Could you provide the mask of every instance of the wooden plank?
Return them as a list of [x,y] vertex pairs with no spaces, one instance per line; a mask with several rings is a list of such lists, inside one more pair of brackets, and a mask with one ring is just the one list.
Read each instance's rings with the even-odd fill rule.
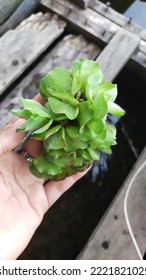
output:
[[56,13],[61,16],[76,29],[83,33],[84,33],[91,38],[91,36],[97,40],[103,43],[108,43],[109,41],[118,30],[120,26],[118,26],[109,20],[97,13],[91,9],[87,8],[84,10],[69,1],[65,0],[53,0],[53,2],[50,0],[41,0],[41,4],[50,10]]
[[104,74],[105,79],[111,81],[115,78],[128,61],[138,45],[140,41],[140,40],[136,35],[129,32],[121,28],[106,47],[104,49],[100,55],[97,59],[101,67]]
[[12,109],[20,106],[19,100],[20,96],[27,98],[33,98],[38,92],[38,84],[42,73],[46,73],[52,68],[56,66],[62,66],[69,67],[72,62],[77,59],[85,57],[91,59],[95,59],[101,51],[97,44],[95,44],[86,39],[82,34],[77,36],[71,34],[66,36],[58,43],[56,45],[53,49],[44,56],[41,60],[18,84],[14,89],[9,92],[9,95],[2,100],[0,104],[0,116],[1,114],[0,123],[0,127],[2,127],[11,119],[12,115],[11,111]]
[[[107,44],[112,38],[115,34],[120,28],[120,24],[124,26],[125,29],[125,18],[127,21],[127,19],[120,14],[116,12],[113,10],[114,15],[113,16],[118,21],[119,18],[119,22],[113,24],[112,20],[112,16],[111,18],[109,16],[109,20],[108,22],[106,18],[106,14],[105,10],[106,6],[100,2],[102,6],[101,7],[103,9],[102,13],[99,13],[100,9],[99,9],[97,14],[96,9],[86,8],[88,9],[83,10],[75,5],[66,0],[59,1],[57,0],[53,0],[52,4],[51,5],[51,0],[41,0],[41,4],[45,7],[63,17],[73,28],[77,29],[77,31],[83,33],[87,36],[94,36],[92,37],[99,41]],[[143,54],[143,52],[145,53],[146,51],[146,47],[145,43],[142,39],[141,41],[143,46],[143,51],[140,50],[139,51],[140,46],[135,50],[135,54],[130,58],[134,61],[134,65],[139,66],[139,63],[142,67],[144,72],[146,70],[145,63],[146,59]],[[109,13],[112,15],[112,9],[109,8]],[[145,30],[142,37],[146,38],[145,34]],[[139,59],[139,57],[143,57],[143,59]],[[100,8],[100,4],[99,3],[99,8]],[[124,20],[124,22],[121,21]],[[102,14],[103,16],[100,15]],[[120,23],[119,25],[117,24]]]
[[97,0],[96,1],[96,3],[90,3],[89,7],[93,9],[93,10],[102,15],[108,19],[112,21],[118,25],[133,33],[134,33],[139,36],[139,37],[145,41],[146,41],[146,29],[144,29],[140,26],[134,22],[130,19],[119,13],[110,7]]
[[[88,242],[86,246],[83,250],[78,257],[78,259],[85,259],[83,260],[92,259],[99,259],[106,260],[110,259],[115,260],[124,259],[126,260],[139,259],[136,251],[130,236],[125,219],[124,212],[124,202],[126,191],[132,179],[133,180],[132,187],[128,197],[128,215],[131,226],[138,245],[140,249],[142,255],[144,255],[146,248],[146,186],[146,166],[145,162],[146,154],[146,147],[142,153],[119,192],[109,208],[93,233]],[[133,181],[134,175],[135,177]]]
[[[8,87],[13,82],[41,55],[63,32],[66,25],[64,21],[60,20],[53,16],[49,16],[51,17],[47,20],[47,26],[45,25],[43,29],[40,30],[38,25],[36,28],[32,28],[26,31],[24,27],[19,30],[8,31],[5,35],[1,37],[0,42],[1,63],[0,64],[0,94],[2,94]],[[43,23],[43,14],[42,14],[40,22],[41,26]],[[46,18],[44,15],[44,22],[46,22]]]
[[146,56],[146,42],[142,40],[141,39],[139,46],[139,51],[143,52]]

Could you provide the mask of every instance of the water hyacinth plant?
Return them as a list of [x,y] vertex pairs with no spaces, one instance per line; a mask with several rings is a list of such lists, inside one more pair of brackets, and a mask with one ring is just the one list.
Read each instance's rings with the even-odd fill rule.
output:
[[104,80],[104,77],[100,67],[97,62],[86,59],[79,59],[72,64],[69,70],[63,67],[56,67],[47,73],[40,81],[40,92],[46,103],[43,105],[34,100],[21,98],[21,102],[23,106],[23,110],[13,110],[14,114],[22,118],[26,119],[26,123],[17,130],[29,132],[32,138],[43,142],[43,153],[35,157],[29,164],[30,171],[37,177],[42,178],[47,178],[53,180],[61,180],[66,177],[88,168],[94,160],[100,161],[100,152],[111,153],[111,146],[116,144],[116,129],[114,125],[108,123],[106,115],[111,114],[115,116],[123,116],[125,111],[114,102],[117,96],[117,85],[111,83]]

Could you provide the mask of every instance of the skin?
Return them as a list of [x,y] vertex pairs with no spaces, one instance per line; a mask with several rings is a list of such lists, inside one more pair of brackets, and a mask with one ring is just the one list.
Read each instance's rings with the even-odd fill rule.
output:
[[[59,182],[50,181],[45,184],[43,179],[39,179],[32,175],[28,167],[28,163],[22,155],[12,151],[20,142],[25,135],[21,132],[16,133],[16,129],[25,121],[15,117],[7,124],[5,128],[0,131],[0,190],[0,259],[6,260],[7,259],[17,259],[20,254],[21,254],[28,244],[37,228],[40,224],[46,211],[51,207],[62,194],[66,191],[78,180],[88,171],[78,173]],[[41,152],[41,147],[40,142],[33,140],[29,140],[25,146],[25,150],[33,156]],[[44,103],[39,95],[36,98],[39,102]]]

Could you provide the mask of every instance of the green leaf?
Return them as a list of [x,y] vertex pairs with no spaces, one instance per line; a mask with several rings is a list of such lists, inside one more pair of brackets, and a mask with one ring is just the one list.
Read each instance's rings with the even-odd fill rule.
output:
[[86,125],[85,125],[83,129],[84,130],[80,132],[80,139],[83,141],[88,141],[97,137],[97,134]]
[[45,125],[49,121],[48,118],[46,118],[38,116],[31,116],[27,122],[26,125],[25,131],[35,130],[40,128]]
[[103,82],[99,84],[98,87],[98,93],[103,95],[106,101],[108,102],[109,100],[113,102],[114,102],[117,96],[117,85],[115,84],[110,83],[112,82]]
[[77,157],[74,164],[75,167],[83,167],[83,157]]
[[90,102],[88,101],[84,101],[80,103],[79,110],[78,120],[80,127],[80,132],[82,132],[85,125],[85,124],[89,122],[89,120],[91,120],[94,114],[94,112]]
[[122,116],[126,113],[125,112],[120,106],[116,104],[111,101],[109,101],[108,104],[108,112],[114,115],[115,116]]
[[[97,62],[86,59],[86,60],[81,63],[80,67],[79,71],[80,69],[80,75],[79,75],[81,82],[81,91],[84,92],[85,92],[87,79],[90,78],[88,77],[94,74],[94,79],[96,79],[96,81],[102,80],[103,78],[103,74],[100,67]],[[93,80],[92,81],[93,83]]]
[[77,126],[73,126],[69,125],[65,127],[65,130],[68,136],[72,139],[76,139],[76,141],[79,137],[80,139],[79,127]]
[[100,154],[99,151],[95,150],[92,150],[89,146],[87,149],[90,155],[92,160],[98,160],[98,162],[100,158]]
[[76,60],[76,61],[72,63],[70,71],[72,76],[73,78],[79,69],[82,62],[86,60],[87,59],[80,59]]
[[22,96],[20,100],[24,108],[24,109],[29,111],[33,114],[38,115],[41,117],[45,117],[50,118],[52,117],[50,116],[48,110],[38,102],[34,100],[26,99],[25,100]]
[[74,95],[80,90],[81,86],[81,79],[80,81],[79,71],[77,71],[74,76],[73,79],[71,93]]
[[61,126],[59,123],[58,125],[57,125],[53,127],[48,130],[45,138],[46,139],[55,133],[59,130],[60,130]]
[[111,153],[111,149],[110,147],[114,145],[116,145],[116,127],[115,129],[114,125],[106,124],[106,137],[103,142],[100,142],[102,143],[98,146],[98,150],[99,149],[104,152],[107,153],[111,154],[109,153]]
[[80,89],[81,87],[80,73],[79,70],[81,64],[84,60],[85,59],[80,59],[76,61],[71,65],[71,74],[73,78],[72,85],[71,93],[75,95]]
[[46,76],[41,79],[40,84],[40,92],[42,96],[46,98],[50,95],[50,91],[55,91],[60,92],[58,91],[65,92],[71,92],[72,82],[72,78],[70,73],[66,68],[62,67],[55,67],[55,68],[48,72]]
[[49,153],[48,151],[47,155],[56,159],[63,158],[66,156],[66,152],[62,149],[57,149],[59,150],[49,150]]
[[102,119],[107,115],[108,111],[108,107],[107,102],[104,97],[103,95],[96,93],[98,94],[94,97],[93,102],[94,100],[94,105],[96,109],[96,114],[98,118]]
[[94,96],[96,96],[98,93],[98,86],[100,82],[101,84],[103,77],[100,72],[100,71],[98,72],[93,74],[88,77],[86,84],[85,91],[87,100],[92,101]]
[[91,156],[86,148],[85,150],[81,150],[80,152],[82,156],[85,160],[91,160]]
[[39,172],[40,173],[46,174],[46,178],[47,176],[47,174],[53,175],[57,175],[57,174],[61,173],[61,168],[55,164],[51,163],[48,159],[47,156],[41,155],[39,156],[37,156],[33,161],[33,163],[36,168]]
[[22,125],[16,129],[17,133],[19,131],[25,131],[26,127],[26,123]]
[[107,132],[106,126],[103,131],[100,133],[95,135],[97,136],[95,137],[91,140],[91,142],[90,146],[92,150],[96,150],[100,145],[102,143],[103,143],[106,137],[106,130]]
[[72,120],[76,118],[78,114],[79,110],[80,109],[76,106],[73,106],[65,103],[56,98],[52,97],[51,96],[48,100],[52,111],[57,114],[64,114],[66,115],[68,119]]
[[56,158],[51,156],[50,153],[47,153],[46,155],[49,160],[53,163],[59,166],[64,168],[68,166],[73,166],[75,162],[75,153],[67,153],[64,151],[65,152],[65,156],[60,158]]
[[46,152],[49,152],[49,150],[55,150],[60,149],[64,147],[66,143],[64,128],[62,126],[57,132],[53,134],[49,137],[47,137],[44,141],[44,148]]
[[88,149],[86,149],[81,152],[84,159],[89,160],[98,160],[98,162],[100,158],[100,154],[98,150],[93,150],[89,147],[86,148]]
[[24,110],[17,110],[13,109],[12,112],[12,113],[21,118],[25,119],[29,119],[31,115],[31,112],[28,110],[22,109]]
[[67,116],[63,114],[62,115],[60,114],[55,114],[51,109],[49,102],[47,102],[46,101],[45,106],[47,109],[48,111],[49,109],[49,113],[51,117],[52,116],[51,118],[55,121],[66,120],[67,118]]
[[[56,98],[58,98],[66,103],[71,105],[76,106],[79,104],[78,100],[75,99],[74,96],[66,92],[57,91],[53,90],[50,90],[50,95]],[[49,99],[51,97],[48,97],[48,101]]]
[[51,125],[53,121],[54,120],[49,120],[46,124],[40,127],[39,129],[35,130],[35,132],[31,135],[34,136],[37,134],[41,134],[45,132],[47,129],[48,131],[48,129]]
[[94,118],[88,122],[87,126],[96,133],[99,134],[104,130],[104,125],[103,121],[96,116],[94,116]]
[[47,178],[47,174],[44,172],[45,173],[39,172],[39,171],[34,164],[35,159],[33,159],[29,164],[29,169],[33,175],[37,177],[38,178]]
[[66,136],[66,145],[64,146],[64,150],[67,152],[71,152],[75,151],[79,149],[84,149],[88,146],[88,142],[82,141],[83,140],[73,139],[69,138],[67,134]]

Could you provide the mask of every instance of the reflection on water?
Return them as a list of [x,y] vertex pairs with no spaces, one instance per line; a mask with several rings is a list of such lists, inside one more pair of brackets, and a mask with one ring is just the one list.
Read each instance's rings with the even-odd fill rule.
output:
[[144,0],[109,0],[111,1],[103,0],[99,0],[104,3],[109,2],[111,3],[111,7],[119,12],[124,14],[126,17],[131,18],[132,16],[133,21],[138,24],[144,28],[146,28],[146,1]]

